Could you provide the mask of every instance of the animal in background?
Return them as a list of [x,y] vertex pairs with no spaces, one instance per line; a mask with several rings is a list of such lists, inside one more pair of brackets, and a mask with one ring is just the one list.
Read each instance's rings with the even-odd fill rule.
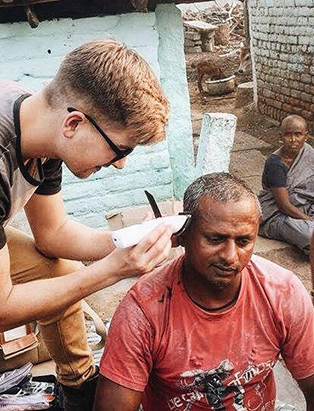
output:
[[203,91],[202,82],[205,75],[208,79],[213,80],[217,80],[221,79],[225,77],[224,72],[223,72],[218,64],[212,61],[202,61],[191,65],[193,66],[191,67],[196,67],[197,69],[198,81],[198,86],[200,93],[203,93],[204,89]]
[[238,73],[246,73],[250,71],[252,62],[251,59],[251,55],[249,46],[242,44],[241,46],[239,60],[240,58],[240,65],[239,63]]

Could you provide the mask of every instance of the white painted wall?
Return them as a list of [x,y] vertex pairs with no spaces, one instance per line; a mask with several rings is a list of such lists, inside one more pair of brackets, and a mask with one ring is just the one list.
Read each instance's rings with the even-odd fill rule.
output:
[[280,122],[286,115],[294,113],[302,116],[309,121],[310,130],[314,131],[313,111],[314,95],[314,35],[314,0],[249,0],[249,7],[251,40],[252,42],[255,95],[259,110]]

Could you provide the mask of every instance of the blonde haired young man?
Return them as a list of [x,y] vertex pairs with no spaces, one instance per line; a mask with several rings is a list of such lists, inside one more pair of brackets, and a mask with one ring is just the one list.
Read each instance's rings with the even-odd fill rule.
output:
[[[138,54],[115,40],[98,40],[79,47],[66,56],[56,76],[45,89],[34,94],[23,86],[11,81],[0,81],[0,331],[37,319],[40,324],[47,347],[57,366],[58,379],[63,385],[65,396],[65,411],[84,411],[92,409],[94,389],[97,371],[87,344],[80,300],[91,293],[108,286],[128,276],[139,275],[150,271],[165,258],[171,246],[170,238],[171,232],[168,227],[160,226],[137,246],[127,250],[114,250],[109,233],[87,227],[68,218],[64,208],[61,192],[61,166],[63,161],[78,178],[85,178],[105,167],[112,165],[117,168],[123,168],[128,154],[139,144],[149,144],[163,139],[169,110],[168,104],[150,67]],[[11,217],[24,206],[34,240],[18,231],[5,226]],[[92,266],[81,268],[74,260],[98,260]]]

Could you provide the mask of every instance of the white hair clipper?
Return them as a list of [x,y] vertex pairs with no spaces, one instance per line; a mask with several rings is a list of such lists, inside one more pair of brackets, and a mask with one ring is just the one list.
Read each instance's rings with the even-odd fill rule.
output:
[[150,193],[145,190],[145,193],[149,201],[153,211],[156,218],[152,220],[120,229],[112,232],[112,239],[116,247],[121,249],[137,245],[143,238],[156,228],[159,224],[163,223],[172,227],[173,234],[176,235],[182,234],[186,229],[190,222],[191,216],[188,214],[180,213],[179,215],[162,217],[158,206],[154,198]]

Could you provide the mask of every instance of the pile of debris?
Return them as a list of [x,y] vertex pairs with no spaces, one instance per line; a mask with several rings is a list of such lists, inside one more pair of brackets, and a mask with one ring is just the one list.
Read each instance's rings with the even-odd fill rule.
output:
[[240,2],[236,2],[229,5],[222,6],[215,0],[208,8],[198,11],[186,10],[182,15],[185,32],[185,51],[188,53],[194,53],[202,51],[212,51],[214,43],[217,46],[227,46],[232,41],[241,41],[245,42],[245,16],[243,4]]
[[184,21],[185,39],[185,45],[184,43],[186,53],[195,53],[203,51],[213,51],[214,45],[214,41],[215,31],[217,30],[217,26],[205,22],[203,21],[194,20],[190,21]]

